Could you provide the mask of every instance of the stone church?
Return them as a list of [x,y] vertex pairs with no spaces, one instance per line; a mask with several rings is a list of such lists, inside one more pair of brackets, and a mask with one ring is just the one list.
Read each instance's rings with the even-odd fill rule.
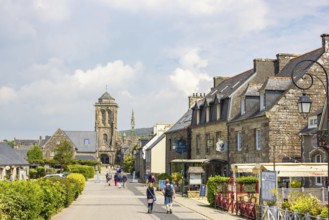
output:
[[123,157],[123,141],[120,132],[117,131],[118,120],[117,122],[118,106],[113,97],[106,91],[98,100],[95,104],[95,131],[66,131],[59,129],[50,137],[42,147],[44,154],[44,158],[51,158],[55,156],[55,151],[56,145],[60,144],[62,141],[66,140],[73,146],[74,156],[75,159],[92,160],[96,160],[100,161],[104,164],[108,164],[113,165],[122,163]]

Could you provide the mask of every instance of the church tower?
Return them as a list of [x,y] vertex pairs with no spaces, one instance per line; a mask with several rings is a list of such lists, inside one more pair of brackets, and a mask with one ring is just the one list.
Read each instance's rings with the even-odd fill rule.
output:
[[133,137],[135,136],[135,123],[134,112],[132,109],[131,123],[131,127],[130,136]]
[[118,138],[117,131],[117,114],[118,106],[113,97],[106,91],[98,100],[95,104],[95,130],[97,134],[98,149],[98,156],[103,164],[108,164],[113,165],[116,161],[116,154],[118,146],[117,139]]

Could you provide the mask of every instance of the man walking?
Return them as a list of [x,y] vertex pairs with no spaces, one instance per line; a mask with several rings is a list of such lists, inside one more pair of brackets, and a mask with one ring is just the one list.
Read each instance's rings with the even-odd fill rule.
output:
[[164,188],[162,189],[162,193],[163,191],[165,201],[164,201],[166,206],[167,212],[167,214],[172,214],[172,208],[173,198],[175,198],[175,193],[174,188],[172,184],[170,184],[170,180],[168,179],[166,179],[166,184]]

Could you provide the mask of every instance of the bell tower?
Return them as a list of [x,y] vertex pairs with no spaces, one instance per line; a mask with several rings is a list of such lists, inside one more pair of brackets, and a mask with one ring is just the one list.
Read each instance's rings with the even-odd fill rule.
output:
[[95,104],[95,130],[97,134],[98,150],[98,156],[103,164],[107,164],[114,165],[116,158],[115,159],[117,148],[117,112],[118,106],[113,97],[106,91],[98,100]]

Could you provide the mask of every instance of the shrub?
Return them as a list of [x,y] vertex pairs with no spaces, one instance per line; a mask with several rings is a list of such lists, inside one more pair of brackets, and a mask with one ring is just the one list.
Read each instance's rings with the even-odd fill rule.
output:
[[215,203],[215,197],[218,192],[218,187],[220,184],[227,183],[229,179],[229,177],[215,176],[211,176],[213,177],[209,177],[207,183],[207,197],[208,201],[212,207]]
[[161,173],[163,174],[159,174],[157,177],[158,180],[164,180],[169,179],[171,183],[172,179],[170,175],[166,173]]
[[77,186],[78,190],[79,193],[80,195],[83,190],[85,186],[85,179],[83,175],[82,174],[72,173],[73,174],[70,174],[65,178],[70,179],[74,179],[78,184],[78,188]]
[[56,213],[64,206],[66,199],[66,191],[63,185],[57,180],[61,178],[50,178],[44,179],[46,178],[42,178],[37,181],[43,191],[44,195],[43,200],[44,206],[40,214],[40,215],[44,217],[44,219],[49,219],[52,215]]
[[324,207],[326,206],[322,207],[320,217],[323,218],[328,218],[329,214],[328,213],[328,207]]
[[177,185],[180,184],[181,179],[182,181],[182,176],[180,172],[175,172],[171,174],[171,178],[173,182],[174,181]]
[[30,168],[29,171],[29,175],[30,179],[34,179],[38,178],[37,174],[37,170],[32,168]]
[[35,182],[15,181],[17,182],[4,182],[0,183],[0,200],[1,204],[0,206],[2,210],[0,212],[12,220],[25,220],[36,219],[34,220],[41,219],[40,214],[43,207],[43,192],[39,185]]
[[94,167],[83,165],[69,165],[68,168],[69,172],[73,173],[77,173],[82,174],[85,178],[86,180],[90,178],[93,178],[95,174],[95,172]]
[[37,173],[38,177],[42,177],[46,175],[46,171],[44,167],[40,166],[38,166],[37,169]]
[[297,180],[292,180],[290,184],[290,187],[293,188],[301,188],[302,186],[302,185],[301,181]]
[[319,200],[315,197],[310,194],[309,195],[301,194],[295,201],[291,206],[291,210],[294,211],[296,211],[302,214],[309,213],[312,215],[319,215],[321,210],[319,204]]

